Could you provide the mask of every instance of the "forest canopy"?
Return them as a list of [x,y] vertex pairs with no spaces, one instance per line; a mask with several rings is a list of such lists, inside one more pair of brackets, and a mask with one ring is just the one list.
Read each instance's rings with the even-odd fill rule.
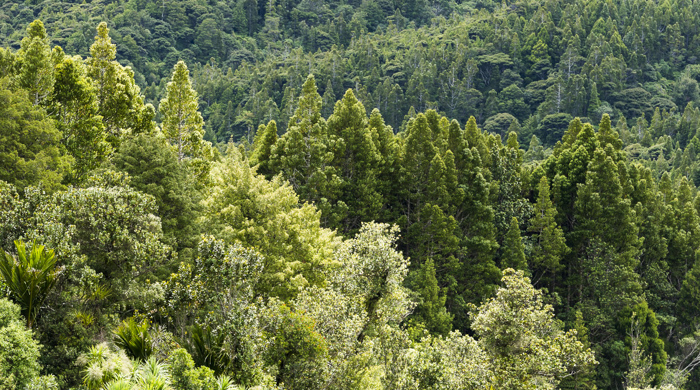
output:
[[640,389],[693,390],[700,386],[700,220],[700,129],[699,5],[686,1],[448,1],[277,2],[199,0],[75,2],[49,0],[3,3],[0,12],[0,156],[0,346],[0,389]]

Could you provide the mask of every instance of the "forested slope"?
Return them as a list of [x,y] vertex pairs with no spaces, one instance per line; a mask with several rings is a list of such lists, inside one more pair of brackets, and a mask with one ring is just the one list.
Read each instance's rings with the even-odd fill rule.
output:
[[700,304],[700,165],[700,121],[696,29],[700,6],[692,2],[436,2],[288,3],[165,1],[55,2],[2,4],[0,64],[0,239],[0,298],[0,338],[15,346],[0,355],[0,388],[133,388],[160,384],[178,389],[232,388],[367,389],[600,388],[698,388]]

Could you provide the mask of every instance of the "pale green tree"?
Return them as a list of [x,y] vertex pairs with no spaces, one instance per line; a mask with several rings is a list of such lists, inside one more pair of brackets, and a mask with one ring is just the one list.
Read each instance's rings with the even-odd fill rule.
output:
[[385,224],[367,223],[362,226],[354,238],[344,241],[334,254],[335,266],[327,268],[327,284],[322,287],[313,287],[302,292],[293,302],[293,306],[315,320],[317,330],[328,342],[328,359],[323,383],[319,383],[317,388],[344,389],[351,388],[370,389],[381,385],[375,381],[389,363],[373,351],[381,339],[393,339],[397,337],[406,340],[408,336],[398,326],[411,311],[415,304],[409,299],[409,291],[402,285],[408,270],[408,261],[395,247],[398,229]]
[[103,22],[98,25],[94,43],[90,46],[90,56],[86,60],[88,75],[96,85],[99,114],[102,118],[107,134],[107,139],[114,147],[118,147],[122,135],[130,133],[150,133],[155,127],[153,120],[156,112],[151,104],[144,104],[139,88],[136,84],[133,71],[128,67],[124,67],[116,61],[116,46],[111,41],[107,24]]
[[548,179],[543,176],[539,182],[537,203],[534,207],[534,213],[527,231],[533,234],[534,242],[530,263],[534,281],[536,285],[545,274],[551,275],[561,267],[560,262],[563,256],[569,252],[562,229],[557,225],[556,220],[557,211],[550,198],[550,189]]
[[265,268],[262,278],[261,291],[285,300],[297,294],[300,288],[309,285],[320,285],[323,281],[322,270],[331,259],[334,251],[338,244],[338,239],[332,231],[321,227],[319,212],[310,204],[300,204],[299,198],[290,185],[278,176],[269,181],[257,173],[241,155],[236,147],[231,146],[223,160],[214,164],[210,177],[211,184],[207,189],[203,203],[204,209],[201,225],[207,226],[210,233],[230,244],[238,243],[246,247],[254,247],[265,254]]
[[40,355],[40,345],[33,337],[32,331],[23,324],[24,320],[20,313],[20,307],[4,298],[0,298],[0,390],[7,390],[22,389],[38,376],[40,367],[37,361]]
[[472,325],[480,345],[487,355],[489,368],[494,378],[492,385],[496,388],[519,389],[555,389],[563,378],[585,369],[596,363],[593,352],[579,341],[575,330],[562,331],[562,324],[555,319],[552,306],[543,303],[542,292],[532,287],[529,278],[523,277],[523,272],[506,269],[502,281],[504,286],[497,290],[496,295],[481,305],[472,315]]
[[47,111],[55,121],[57,129],[62,132],[62,142],[69,154],[73,156],[75,160],[70,175],[73,182],[78,182],[83,179],[88,171],[94,169],[105,160],[111,151],[111,147],[106,140],[106,134],[102,118],[99,114],[99,107],[95,87],[87,75],[87,69],[82,59],[78,56],[60,56],[63,58],[55,65],[54,74],[56,82],[51,95],[47,100]]
[[182,162],[186,157],[200,157],[204,151],[203,130],[204,123],[201,115],[198,110],[197,93],[192,87],[188,69],[184,61],[179,61],[174,68],[171,80],[168,84],[166,95],[160,102],[159,110],[163,117],[162,129],[165,136],[177,151],[178,161]]
[[53,64],[51,56],[51,51],[47,34],[43,24],[39,19],[31,23],[27,29],[27,36],[21,40],[21,47],[18,53],[20,66],[18,78],[19,86],[28,91],[32,100],[34,105],[40,104],[48,97],[52,90],[54,85],[54,79]]
[[62,188],[61,182],[65,173],[69,170],[72,157],[61,154],[61,133],[41,107],[34,106],[23,91],[11,91],[8,78],[1,78],[0,83],[0,180],[6,181],[22,190],[28,186],[42,184],[47,191],[52,192]]

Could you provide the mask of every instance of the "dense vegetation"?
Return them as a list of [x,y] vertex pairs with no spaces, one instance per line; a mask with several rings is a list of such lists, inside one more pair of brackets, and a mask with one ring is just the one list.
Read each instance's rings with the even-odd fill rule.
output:
[[630,1],[406,2],[234,1],[100,1],[80,2],[5,2],[0,10],[0,121],[0,389],[202,389],[269,388],[302,389],[539,389],[700,388],[700,251],[700,125],[699,4],[686,1]]

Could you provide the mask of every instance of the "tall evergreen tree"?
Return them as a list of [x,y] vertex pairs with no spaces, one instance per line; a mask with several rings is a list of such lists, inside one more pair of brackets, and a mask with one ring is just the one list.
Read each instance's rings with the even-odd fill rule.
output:
[[49,95],[53,89],[54,85],[54,75],[53,64],[49,42],[43,23],[39,19],[31,23],[27,29],[27,36],[22,39],[21,47],[18,53],[20,66],[18,78],[19,86],[27,90],[31,96],[34,106],[42,103]]
[[562,229],[557,224],[555,219],[557,212],[550,198],[549,184],[547,178],[543,176],[540,181],[538,187],[538,196],[533,215],[528,228],[528,232],[533,233],[534,240],[530,264],[533,276],[535,286],[545,274],[549,275],[553,284],[555,274],[561,267],[560,262],[563,256],[569,252]]
[[349,232],[359,228],[361,223],[372,221],[382,206],[382,199],[376,188],[377,168],[381,161],[381,157],[376,148],[363,104],[355,96],[353,91],[349,89],[341,100],[336,103],[334,111],[327,121],[327,129],[329,138],[333,140],[332,152],[334,157],[331,163],[334,167],[342,183],[342,194],[338,202],[343,202],[343,208],[347,208],[347,215],[341,225],[337,226],[343,231]]
[[527,270],[527,264],[524,251],[524,247],[520,233],[519,221],[514,216],[510,223],[509,229],[504,239],[501,258],[501,269],[512,268],[516,270]]
[[[345,217],[346,211],[337,202],[342,184],[335,167],[331,164],[335,157],[333,153],[332,142],[328,134],[326,122],[321,115],[322,99],[317,90],[314,75],[309,75],[303,85],[296,109],[288,124],[286,133],[276,142],[271,151],[271,165],[275,171],[280,173],[292,186],[301,199],[315,204],[322,211],[322,222],[327,226],[336,226]],[[332,212],[331,205],[335,208]]]
[[8,88],[8,79],[3,77],[0,81],[0,180],[5,181],[21,189],[29,186],[42,184],[47,190],[52,192],[62,187],[61,183],[64,175],[68,171],[72,158],[61,153],[61,133],[55,127],[53,122],[40,107],[35,106],[24,91],[13,91]]
[[177,153],[178,161],[181,162],[188,157],[201,157],[205,152],[205,147],[203,139],[204,132],[203,127],[204,123],[198,107],[197,93],[192,87],[187,67],[183,61],[179,61],[174,68],[171,80],[168,84],[166,95],[160,102],[159,110],[163,117],[163,133]]
[[270,159],[271,159],[272,150],[278,138],[277,133],[277,126],[275,121],[271,121],[265,126],[261,124],[257,130],[253,145],[253,150],[250,159],[251,165],[258,165],[257,172],[263,175],[269,179],[273,176],[273,172]]
[[451,322],[453,316],[446,312],[445,306],[446,296],[442,294],[436,276],[436,272],[435,265],[432,259],[428,258],[417,273],[417,276],[413,282],[415,291],[419,293],[420,302],[417,306],[409,322],[409,326],[415,327],[417,332],[424,328],[433,334],[446,335],[452,329]]
[[102,117],[104,125],[108,135],[108,141],[115,147],[117,147],[124,132],[138,133],[148,133],[156,127],[154,123],[155,109],[149,104],[144,104],[139,88],[134,80],[134,72],[128,67],[124,67],[115,61],[116,55],[116,46],[111,41],[106,23],[102,22],[98,26],[95,41],[90,48],[90,57],[86,59],[88,74],[97,87],[97,97],[99,108],[99,113]]
[[97,103],[95,87],[87,76],[85,67],[81,58],[65,56],[55,67],[55,78],[56,82],[52,93],[47,101],[47,111],[56,121],[57,128],[63,133],[62,141],[68,151],[75,159],[70,176],[70,182],[78,182],[83,179],[88,171],[97,167],[104,161],[111,151],[111,147],[106,141],[106,136],[103,123],[98,113],[100,108]]

